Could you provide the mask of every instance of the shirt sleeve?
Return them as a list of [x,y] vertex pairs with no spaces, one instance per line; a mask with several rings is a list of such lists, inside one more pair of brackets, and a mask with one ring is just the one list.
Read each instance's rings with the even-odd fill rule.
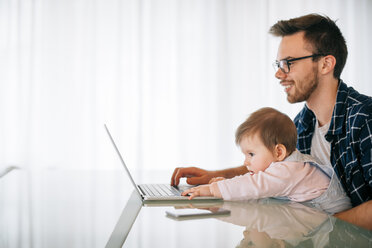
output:
[[280,162],[276,163],[272,163],[264,172],[260,172],[252,175],[248,174],[217,182],[220,191],[224,200],[240,200],[255,199],[271,197],[287,197],[291,200],[300,202],[312,199],[321,195],[327,188],[329,184],[329,178],[321,171],[307,163],[291,162]]
[[361,157],[360,155],[361,166],[366,183],[368,183],[370,188],[370,193],[372,190],[372,119],[370,118],[366,120],[366,124],[362,126],[361,131],[360,139],[360,143]]

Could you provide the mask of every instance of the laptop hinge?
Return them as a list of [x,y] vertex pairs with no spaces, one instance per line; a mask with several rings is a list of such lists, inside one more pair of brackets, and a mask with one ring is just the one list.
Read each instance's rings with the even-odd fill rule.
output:
[[141,192],[141,196],[144,200],[144,196],[147,195],[144,191],[140,186],[141,185],[137,185],[138,190]]

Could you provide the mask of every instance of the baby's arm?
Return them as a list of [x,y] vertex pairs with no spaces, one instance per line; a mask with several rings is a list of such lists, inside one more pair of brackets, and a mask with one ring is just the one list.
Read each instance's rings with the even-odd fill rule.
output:
[[215,177],[213,178],[209,181],[209,184],[212,184],[214,182],[218,182],[219,181],[227,179],[223,177]]
[[190,200],[197,196],[210,196],[221,197],[221,195],[220,191],[216,182],[214,182],[214,183],[206,185],[197,186],[184,191],[182,194],[184,196],[189,195],[189,198]]

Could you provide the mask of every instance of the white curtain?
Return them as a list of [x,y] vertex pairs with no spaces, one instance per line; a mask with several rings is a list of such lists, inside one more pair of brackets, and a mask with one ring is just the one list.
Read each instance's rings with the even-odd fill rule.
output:
[[62,1],[32,0],[0,0],[0,167],[13,165],[29,169],[122,169],[102,125],[107,123],[117,141],[129,167],[138,169],[140,176],[152,170],[167,170],[170,174],[175,166],[195,165],[210,169],[240,165],[243,159],[234,143],[234,130],[253,111],[264,106],[272,106],[286,113],[293,118],[304,104],[289,105],[271,66],[275,59],[279,39],[272,37],[267,33],[270,26],[280,19],[286,19],[313,12],[326,14],[337,21],[347,41],[350,54],[342,78],[350,85],[365,94],[372,95],[368,72],[370,68],[372,36],[370,29],[372,25],[372,1],[323,0],[305,1],[191,0],[68,0]]
[[[0,247],[104,247],[132,189],[126,177],[102,125],[107,124],[118,144],[123,156],[138,182],[165,179],[169,180],[174,167],[194,165],[209,169],[224,168],[241,164],[244,158],[234,143],[234,130],[252,111],[265,106],[272,106],[286,113],[293,118],[304,104],[289,104],[271,66],[275,59],[279,39],[269,36],[268,30],[277,20],[290,18],[310,13],[322,13],[336,19],[348,43],[349,58],[341,78],[362,93],[372,95],[369,72],[372,55],[372,1],[368,0],[294,0],[38,0],[0,0],[0,177],[11,165],[23,169],[0,178]],[[141,234],[131,247],[135,247],[153,233],[149,223],[138,223],[132,232]],[[224,240],[218,243],[223,248],[235,240],[224,232]],[[177,236],[173,235],[171,241],[176,242]],[[26,173],[35,172],[31,177]],[[220,241],[216,233],[214,239]]]

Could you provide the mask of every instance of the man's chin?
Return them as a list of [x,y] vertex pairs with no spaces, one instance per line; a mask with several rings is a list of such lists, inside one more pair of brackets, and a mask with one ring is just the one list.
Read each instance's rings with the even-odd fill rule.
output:
[[289,95],[287,95],[287,101],[292,104],[292,103],[296,103],[294,98]]
[[287,97],[287,101],[292,104],[295,103],[299,103],[305,101],[305,100],[295,98],[292,96],[288,95]]

